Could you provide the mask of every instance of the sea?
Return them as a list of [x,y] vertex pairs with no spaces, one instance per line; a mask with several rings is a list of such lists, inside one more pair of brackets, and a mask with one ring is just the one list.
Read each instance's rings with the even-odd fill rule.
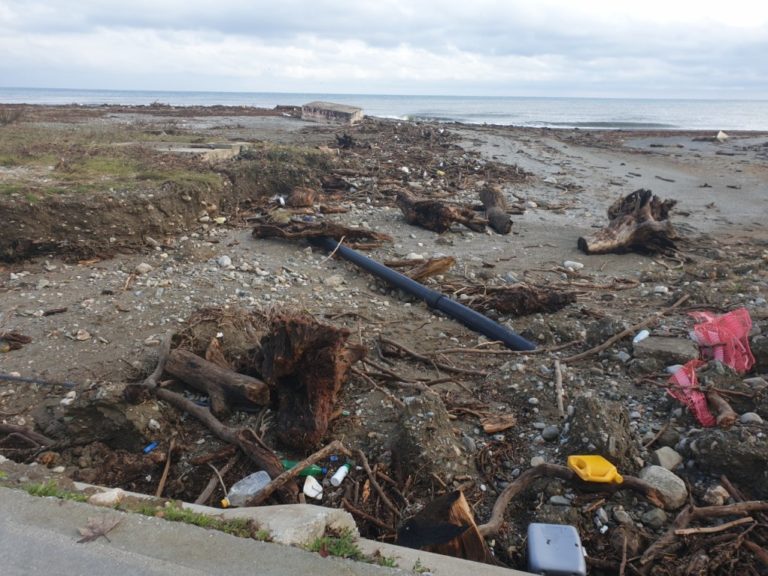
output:
[[557,128],[607,129],[706,130],[768,130],[768,100],[659,99],[608,98],[444,96],[295,93],[187,91],[96,90],[28,88],[0,88],[0,103],[107,105],[147,105],[160,103],[174,106],[215,105],[273,108],[278,105],[299,105],[318,100],[361,107],[366,115],[394,119]]

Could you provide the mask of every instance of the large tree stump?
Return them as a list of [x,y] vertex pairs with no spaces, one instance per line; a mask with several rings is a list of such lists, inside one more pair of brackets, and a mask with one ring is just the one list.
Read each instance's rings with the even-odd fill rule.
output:
[[507,206],[506,201],[500,189],[496,186],[486,186],[479,193],[480,199],[484,206],[489,225],[497,233],[505,235],[511,232],[512,222],[507,212]]
[[479,218],[471,207],[456,205],[451,205],[438,200],[430,200],[418,199],[405,190],[397,190],[397,204],[403,213],[406,221],[410,224],[417,225],[426,229],[440,233],[447,231],[455,221],[477,232],[484,232],[487,222],[483,219]]
[[232,403],[250,403],[260,405],[269,404],[270,398],[269,388],[266,383],[258,379],[223,368],[216,364],[208,361],[185,350],[176,349],[169,354],[165,367],[165,372],[194,388],[207,394],[210,399],[212,413],[218,417],[228,414]]
[[349,334],[347,330],[321,324],[306,316],[292,316],[280,315],[273,320],[271,332],[262,340],[261,375],[270,386],[277,399],[276,433],[281,442],[290,447],[305,450],[319,444],[325,434],[342,387],[348,379],[351,366],[365,355],[364,348],[345,345]]
[[579,237],[578,242],[579,249],[588,254],[636,252],[647,253],[669,252],[675,249],[675,241],[679,238],[667,215],[676,204],[675,200],[661,200],[648,189],[639,189],[613,203],[607,212],[610,221],[607,227],[588,237]]

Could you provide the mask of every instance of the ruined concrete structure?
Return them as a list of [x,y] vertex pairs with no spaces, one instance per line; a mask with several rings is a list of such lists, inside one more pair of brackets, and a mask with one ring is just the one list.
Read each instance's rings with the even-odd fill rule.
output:
[[327,102],[315,101],[302,106],[302,120],[317,120],[343,123],[351,125],[362,121],[363,117],[362,109],[357,107]]

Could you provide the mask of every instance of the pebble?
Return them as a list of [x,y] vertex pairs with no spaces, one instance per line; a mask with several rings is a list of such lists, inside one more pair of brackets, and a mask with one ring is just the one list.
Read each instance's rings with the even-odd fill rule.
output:
[[557,425],[549,425],[542,430],[541,435],[545,440],[550,442],[557,440],[560,434],[560,431]]
[[66,394],[64,398],[60,400],[60,404],[64,406],[68,406],[72,404],[76,398],[76,391],[72,390]]
[[534,397],[530,397],[527,402],[531,405],[534,406],[538,405],[539,403],[539,402],[538,398]]
[[621,507],[616,506],[612,511],[615,521],[621,524],[629,525],[633,523],[631,516]]
[[668,470],[672,470],[681,464],[684,458],[676,451],[672,447],[664,446],[653,452],[652,459],[653,463],[658,465]]
[[667,509],[676,509],[682,506],[686,503],[688,494],[686,486],[682,479],[670,471],[657,465],[651,465],[641,470],[639,477],[660,492],[663,500]]
[[542,422],[534,422],[532,425],[533,428],[537,430],[543,430],[547,427],[546,423]]
[[232,261],[230,257],[226,255],[223,255],[218,257],[216,261],[219,267],[223,268],[227,268],[232,265]]
[[150,272],[154,269],[150,264],[142,262],[135,267],[134,270],[135,273],[141,275],[146,274]]
[[730,495],[724,487],[720,485],[712,486],[707,489],[702,499],[706,504],[715,506],[724,504],[729,500]]
[[103,492],[99,492],[92,495],[87,499],[88,503],[96,506],[113,507],[120,503],[127,493],[120,488],[114,488]]
[[158,431],[162,428],[161,427],[160,423],[156,420],[154,419],[150,419],[147,425],[150,430],[154,431]]
[[560,495],[554,495],[549,498],[549,503],[556,506],[571,506],[571,501],[564,496]]
[[573,270],[579,270],[584,268],[584,264],[580,262],[576,261],[573,261],[567,260],[563,262],[563,267]]
[[530,462],[530,466],[533,467],[546,463],[546,459],[542,456],[535,456],[531,458]]
[[659,528],[663,526],[667,520],[667,514],[662,510],[658,508],[653,508],[641,515],[641,521],[645,524],[654,528]]
[[670,289],[666,286],[660,285],[659,286],[655,286],[653,290],[654,294],[668,294]]
[[745,425],[752,424],[762,424],[764,420],[759,414],[752,412],[746,412],[740,416],[740,423]]

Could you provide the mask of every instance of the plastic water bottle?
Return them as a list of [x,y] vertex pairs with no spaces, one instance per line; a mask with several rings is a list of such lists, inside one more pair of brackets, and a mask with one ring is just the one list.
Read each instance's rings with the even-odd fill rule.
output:
[[251,497],[255,495],[270,483],[271,479],[269,475],[266,471],[259,471],[243,478],[234,484],[230,489],[226,497],[221,501],[222,507],[227,508],[231,506],[237,507],[245,505],[246,501]]

